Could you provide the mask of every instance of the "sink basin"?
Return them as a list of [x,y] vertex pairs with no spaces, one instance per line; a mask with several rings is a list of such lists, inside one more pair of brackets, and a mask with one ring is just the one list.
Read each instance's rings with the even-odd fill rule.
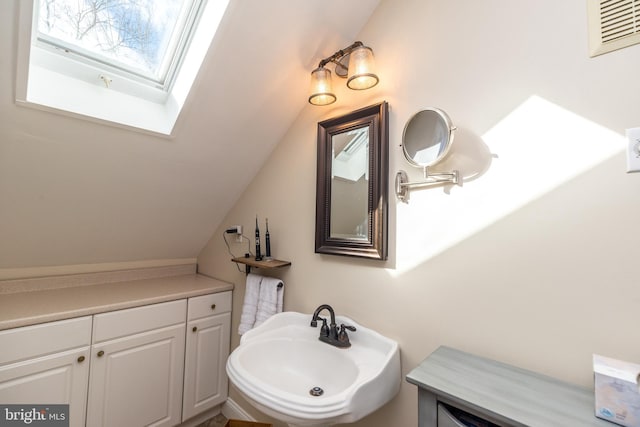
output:
[[242,395],[254,406],[261,411],[292,426],[317,426],[354,422],[376,410],[389,401],[399,390],[401,379],[398,343],[343,316],[336,316],[336,323],[355,326],[357,331],[349,333],[351,348],[338,348],[318,340],[319,328],[310,327],[311,315],[294,312],[284,312],[273,316],[261,325],[249,331],[242,336],[240,344],[229,357],[226,367],[229,378]]

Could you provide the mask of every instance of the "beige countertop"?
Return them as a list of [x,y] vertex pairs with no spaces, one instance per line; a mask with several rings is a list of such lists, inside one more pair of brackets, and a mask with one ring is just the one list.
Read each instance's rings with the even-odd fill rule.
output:
[[188,274],[177,276],[167,277],[68,287],[55,289],[37,290],[4,294],[0,294],[0,330],[117,310],[220,292],[232,290],[233,284],[197,274]]

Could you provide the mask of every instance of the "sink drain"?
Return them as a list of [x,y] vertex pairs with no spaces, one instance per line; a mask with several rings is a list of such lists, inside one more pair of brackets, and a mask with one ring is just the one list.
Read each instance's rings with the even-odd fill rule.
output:
[[321,396],[324,392],[324,390],[320,387],[316,387],[318,386],[314,387],[309,390],[309,394],[313,396]]

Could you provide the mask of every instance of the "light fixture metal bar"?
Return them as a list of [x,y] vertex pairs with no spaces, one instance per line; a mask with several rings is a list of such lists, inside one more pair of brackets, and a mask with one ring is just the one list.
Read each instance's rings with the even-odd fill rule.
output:
[[359,47],[363,46],[363,42],[357,41],[351,45],[336,52],[332,55],[326,58],[322,59],[319,63],[318,68],[322,68],[329,62],[336,64],[344,68],[344,65],[339,62],[341,58],[349,54],[354,50]]

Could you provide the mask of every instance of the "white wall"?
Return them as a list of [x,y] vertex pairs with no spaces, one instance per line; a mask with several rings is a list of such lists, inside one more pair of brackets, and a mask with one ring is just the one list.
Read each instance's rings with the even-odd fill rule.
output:
[[[130,269],[131,263],[165,265],[167,260],[194,259],[286,131],[305,103],[295,104],[304,95],[309,83],[303,70],[317,64],[316,53],[323,52],[329,40],[351,40],[368,19],[379,0],[303,2],[276,0],[265,2],[231,1],[171,137],[163,137],[64,114],[16,105],[17,63],[24,63],[26,52],[17,50],[19,36],[29,36],[19,22],[19,10],[29,5],[29,0],[2,0],[0,4],[0,209],[0,280],[50,274],[52,268],[67,275],[86,270],[86,265],[107,264]],[[96,80],[95,92],[108,92],[100,80]],[[121,105],[122,112],[136,107],[130,104]],[[274,109],[275,93],[282,103]],[[259,65],[259,72],[245,72]]]
[[[269,218],[274,256],[292,261],[293,266],[274,272],[285,280],[285,310],[310,312],[321,303],[331,303],[337,311],[400,342],[404,375],[440,345],[448,345],[589,387],[592,381],[591,354],[597,353],[640,362],[640,349],[634,339],[640,300],[634,243],[640,239],[640,175],[625,174],[624,128],[640,126],[639,79],[640,45],[596,58],[587,57],[586,6],[584,0],[481,0],[384,0],[359,37],[376,52],[381,84],[363,93],[339,89],[338,102],[329,108],[306,107],[199,256],[200,271],[235,283],[233,346],[238,344],[237,328],[244,291],[244,276],[231,261],[221,235],[224,227],[240,223],[251,236],[255,215]],[[390,260],[378,262],[314,254],[316,122],[383,100],[390,102],[390,184],[397,169],[409,170],[399,147],[404,122],[417,110],[431,105],[445,109],[459,128],[447,166],[459,167],[468,178],[463,187],[413,191],[409,205],[399,204],[390,194]],[[400,395],[388,405],[355,425],[373,427],[395,425],[409,426],[417,424],[417,395],[415,387],[403,382]],[[236,256],[246,250],[232,245]],[[419,171],[410,170],[411,178],[419,178]],[[242,403],[235,390],[231,396]]]

